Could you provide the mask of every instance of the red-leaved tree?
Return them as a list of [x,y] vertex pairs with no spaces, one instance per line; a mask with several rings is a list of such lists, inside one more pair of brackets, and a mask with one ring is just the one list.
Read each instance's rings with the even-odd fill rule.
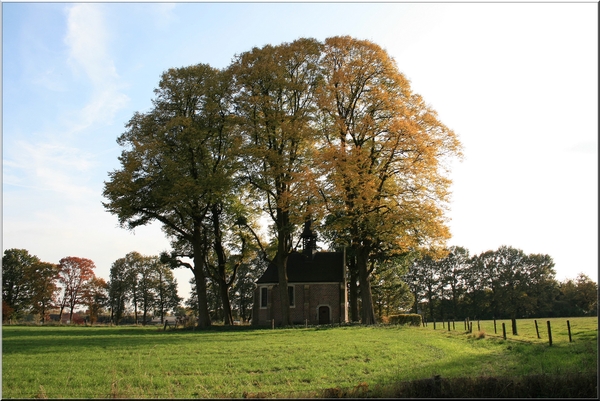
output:
[[95,266],[94,262],[88,259],[75,257],[65,257],[59,261],[59,282],[62,287],[62,296],[60,300],[60,310],[59,321],[62,321],[62,315],[63,311],[66,306],[70,307],[69,321],[72,321],[75,307],[82,302],[81,298],[84,286],[95,277],[93,270]]

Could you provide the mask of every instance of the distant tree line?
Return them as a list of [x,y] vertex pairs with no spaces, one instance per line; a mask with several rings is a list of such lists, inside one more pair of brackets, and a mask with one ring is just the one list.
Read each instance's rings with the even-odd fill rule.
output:
[[3,322],[22,318],[27,314],[36,315],[42,323],[50,319],[50,310],[59,310],[58,320],[62,320],[63,313],[68,310],[70,322],[77,307],[88,307],[90,323],[95,322],[101,310],[105,305],[107,300],[106,293],[107,285],[103,278],[96,277],[94,272],[95,266],[92,260],[75,257],[66,257],[61,259],[58,264],[43,262],[35,255],[30,255],[26,249],[6,249],[2,259],[2,310]]
[[110,320],[116,324],[120,323],[130,310],[133,314],[133,321],[145,325],[151,317],[159,317],[162,324],[168,312],[177,311],[182,300],[178,295],[177,282],[170,267],[161,262],[159,256],[144,256],[137,252],[130,252],[126,256],[115,261],[110,270],[110,276],[107,287],[108,293],[108,301],[107,305],[110,311]]
[[68,257],[61,259],[58,264],[44,262],[24,249],[9,249],[4,252],[2,260],[2,314],[4,322],[23,319],[27,315],[33,315],[42,323],[51,321],[51,311],[58,311],[58,321],[62,321],[63,313],[68,312],[69,316],[68,321],[73,322],[74,314],[77,309],[85,308],[88,320],[92,324],[99,320],[100,314],[110,313],[109,321],[118,324],[129,309],[133,312],[133,322],[145,323],[150,316],[160,317],[162,322],[168,312],[176,311],[182,299],[177,294],[177,283],[170,268],[159,261],[159,257],[146,257],[134,252],[113,263],[108,282],[94,274],[95,265],[93,261],[84,258]]
[[556,280],[553,260],[549,255],[539,254],[526,254],[521,250],[506,245],[471,257],[467,249],[455,246],[450,248],[446,257],[437,260],[427,256],[414,259],[401,278],[406,284],[412,296],[410,309],[415,313],[421,313],[429,320],[463,319],[467,317],[485,319],[566,316],[584,316],[597,315],[598,301],[598,285],[584,274],[579,274],[576,279],[568,279],[562,282]]
[[[376,316],[383,321],[388,316],[406,312],[419,313],[429,320],[461,320],[467,317],[482,319],[575,316],[596,316],[598,305],[598,285],[582,272],[574,279],[556,280],[553,259],[548,255],[526,254],[521,250],[506,246],[471,256],[466,248],[454,246],[447,249],[445,257],[434,259],[428,254],[414,254],[376,261],[372,266],[371,285]],[[3,321],[18,320],[27,315],[35,315],[42,323],[50,319],[50,311],[58,311],[60,321],[64,312],[69,312],[69,321],[73,321],[73,312],[79,308],[85,308],[90,323],[94,323],[104,315],[106,320],[115,324],[146,323],[152,318],[159,318],[162,324],[167,313],[175,313],[178,317],[189,316],[198,317],[195,277],[190,280],[192,287],[190,296],[183,306],[177,291],[177,283],[170,265],[161,262],[161,256],[144,256],[134,251],[113,262],[108,282],[94,274],[94,263],[88,259],[69,257],[61,259],[58,264],[43,262],[24,249],[7,249],[2,260],[2,308]],[[231,319],[247,322],[251,319],[255,282],[266,269],[266,261],[256,253],[237,267],[236,275],[229,286],[230,309],[225,308],[217,277],[206,277],[205,282],[209,315],[212,322],[225,322],[228,312]],[[359,321],[361,316],[357,312],[360,301],[360,296],[350,299],[351,321]],[[361,289],[359,282],[352,284],[350,269],[353,261],[351,255],[347,259],[348,287],[359,293]]]

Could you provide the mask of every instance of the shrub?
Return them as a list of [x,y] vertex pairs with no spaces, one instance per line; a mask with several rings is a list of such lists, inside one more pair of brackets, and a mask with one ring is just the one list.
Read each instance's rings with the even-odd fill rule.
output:
[[417,314],[399,314],[397,315],[392,315],[388,317],[390,324],[407,325],[416,326],[418,327],[422,325],[422,319],[421,315]]

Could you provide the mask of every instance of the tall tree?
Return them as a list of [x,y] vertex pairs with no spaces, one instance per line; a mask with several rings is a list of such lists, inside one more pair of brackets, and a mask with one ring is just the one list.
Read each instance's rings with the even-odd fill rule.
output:
[[74,257],[64,257],[59,262],[59,278],[58,280],[62,287],[62,301],[60,305],[59,321],[61,321],[64,307],[69,306],[69,321],[72,322],[74,310],[77,306],[81,304],[82,298],[82,291],[87,283],[95,277],[94,270],[96,266],[92,260],[84,258]]
[[495,251],[489,250],[472,257],[471,270],[468,275],[468,280],[472,293],[477,295],[473,303],[474,307],[475,316],[482,316],[485,311],[485,303],[482,296],[489,291],[489,306],[491,310],[492,317],[500,319],[501,313],[500,295],[501,291],[499,282],[500,270],[495,257]]
[[576,302],[578,307],[582,309],[586,315],[597,315],[598,301],[598,284],[593,281],[590,277],[580,272],[576,278],[577,292]]
[[526,289],[527,285],[527,278],[525,268],[526,255],[522,250],[506,246],[501,246],[495,253],[495,264],[499,274],[497,282],[497,292],[500,309],[505,315],[513,319],[513,325],[516,318],[523,314],[523,304],[527,297]]
[[108,292],[108,286],[105,280],[99,277],[93,277],[83,286],[81,298],[83,304],[87,306],[89,314],[90,323],[93,325],[98,319],[99,315],[103,310],[103,308],[109,304]]
[[403,281],[406,283],[414,298],[412,308],[412,312],[416,314],[421,312],[419,304],[425,297],[425,287],[420,275],[422,270],[419,268],[418,261],[414,261],[409,267],[402,277]]
[[259,253],[255,250],[249,253],[248,258],[239,266],[236,279],[232,289],[232,297],[231,301],[234,312],[242,322],[248,322],[252,316],[252,309],[254,298],[255,282],[259,279],[261,274],[266,270],[267,266],[264,259],[257,254]]
[[150,269],[151,258],[141,255],[139,252],[133,251],[114,262],[111,268],[109,288],[109,300],[112,310],[112,319],[116,325],[122,318],[127,303],[130,303],[133,308],[134,314],[134,320],[137,325],[138,321],[138,311],[143,308],[145,299],[148,303],[145,311],[149,310],[151,301],[147,290],[145,295],[144,290],[151,286],[147,285],[142,289],[141,279],[148,274],[146,270]]
[[29,266],[26,270],[26,275],[29,279],[29,301],[33,312],[40,315],[42,323],[49,318],[48,313],[50,309],[55,307],[56,297],[58,289],[57,282],[59,275],[59,267],[55,264],[44,262],[38,262]]
[[440,280],[439,281],[440,273],[440,261],[437,261],[429,255],[424,255],[420,260],[415,261],[412,267],[415,271],[416,278],[421,284],[424,297],[428,300],[429,318],[434,319],[436,315],[435,312],[435,305],[438,300],[438,291]]
[[346,244],[352,248],[356,258],[362,304],[361,319],[364,324],[374,324],[375,320],[370,283],[371,265],[369,261],[376,253],[402,254],[419,248],[442,247],[449,234],[443,213],[448,198],[450,181],[446,176],[445,159],[460,154],[460,144],[454,133],[438,120],[435,112],[428,107],[420,96],[412,93],[407,79],[399,72],[393,59],[379,46],[371,42],[346,36],[326,38],[321,65],[325,82],[319,94],[321,145],[321,171],[327,178],[322,192],[329,212],[336,217],[331,229],[346,232]]
[[452,316],[454,319],[458,318],[458,309],[459,299],[465,290],[465,275],[470,266],[470,260],[469,251],[463,247],[453,246],[448,249],[448,255],[440,261],[440,273],[443,282],[449,286],[452,310]]
[[[211,209],[213,244],[214,257],[207,260],[207,264],[209,275],[215,282],[218,288],[223,310],[224,320],[225,325],[233,325],[233,316],[229,292],[236,278],[238,269],[243,261],[244,255],[246,249],[247,233],[242,230],[241,224],[236,224],[240,221],[236,216],[244,215],[239,208],[234,207],[226,202],[213,205]],[[237,248],[238,253],[233,255],[233,253]],[[236,214],[236,209],[240,212]]]
[[524,290],[526,295],[521,303],[521,317],[528,317],[532,315],[539,316],[548,316],[552,311],[552,303],[559,294],[558,283],[555,278],[554,261],[548,254],[528,254],[524,261],[523,271],[525,288]]
[[308,211],[305,203],[308,197],[307,187],[311,181],[310,168],[310,157],[315,134],[314,118],[316,109],[315,96],[320,80],[319,62],[320,54],[320,43],[312,39],[299,39],[291,43],[256,48],[237,56],[230,68],[235,81],[235,102],[245,144],[243,170],[244,177],[260,197],[264,210],[271,219],[276,237],[277,251],[273,261],[278,269],[278,283],[283,325],[291,325],[290,319],[286,269],[288,257],[293,248],[293,235],[299,224],[303,222]]
[[109,305],[111,313],[111,321],[117,325],[119,324],[125,312],[126,305],[129,300],[128,265],[127,257],[116,260],[112,265],[110,271],[110,276],[108,284],[108,291]]
[[585,274],[579,273],[575,279],[567,279],[560,283],[560,293],[558,302],[556,302],[560,308],[559,316],[583,316],[587,315],[596,316],[598,305],[598,285]]
[[162,76],[153,101],[154,108],[146,114],[136,113],[127,125],[127,131],[119,137],[118,143],[125,148],[120,158],[122,168],[109,174],[110,180],[106,182],[103,194],[108,201],[103,204],[110,212],[118,216],[121,226],[132,229],[155,220],[160,221],[167,236],[172,239],[174,249],[168,257],[174,266],[184,266],[191,269],[196,279],[199,317],[197,326],[208,327],[211,323],[207,305],[205,277],[206,245],[206,219],[212,205],[222,192],[231,187],[232,173],[228,168],[235,159],[233,155],[241,140],[229,129],[228,90],[230,79],[225,73],[204,64],[168,70]]
[[509,317],[513,319],[539,313],[543,315],[549,312],[552,301],[558,293],[557,284],[554,278],[554,262],[549,255],[536,254],[526,255],[522,250],[503,245],[494,251],[490,250],[473,257],[473,261],[469,270],[466,275],[470,287],[472,302],[478,306],[477,316],[486,315],[485,307],[486,301],[488,297],[491,315],[495,317]]
[[19,317],[30,307],[30,285],[29,281],[30,277],[27,272],[33,265],[40,262],[39,257],[29,254],[28,250],[12,248],[5,250],[2,260],[2,292],[3,308],[6,303],[7,311],[11,310],[11,316],[3,316],[4,319]]
[[163,264],[157,259],[154,260],[154,268],[156,272],[157,285],[156,289],[155,312],[155,316],[159,315],[162,323],[164,323],[164,319],[168,311],[173,311],[177,309],[182,299],[177,295],[177,281],[174,276],[172,271],[168,266]]
[[154,257],[143,256],[140,262],[132,272],[136,277],[139,304],[142,314],[142,325],[146,325],[148,318],[148,313],[152,311],[156,304],[157,294],[159,285],[158,280],[157,261]]
[[[404,261],[400,257],[393,260],[387,261],[378,264],[373,273],[373,288],[372,286],[375,307],[378,317],[389,316],[393,314],[401,313],[412,308],[415,302],[415,299],[410,288],[402,279],[407,270],[408,260]],[[397,266],[401,264],[404,266]]]

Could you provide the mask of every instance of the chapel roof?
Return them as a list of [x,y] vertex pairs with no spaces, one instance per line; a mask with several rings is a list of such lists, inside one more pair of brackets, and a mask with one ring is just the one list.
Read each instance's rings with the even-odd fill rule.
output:
[[[344,252],[316,252],[311,256],[304,253],[297,252],[293,252],[288,256],[287,269],[288,283],[333,282],[344,282]],[[261,277],[257,280],[256,284],[278,284],[278,273],[276,263],[270,263],[268,267]]]

